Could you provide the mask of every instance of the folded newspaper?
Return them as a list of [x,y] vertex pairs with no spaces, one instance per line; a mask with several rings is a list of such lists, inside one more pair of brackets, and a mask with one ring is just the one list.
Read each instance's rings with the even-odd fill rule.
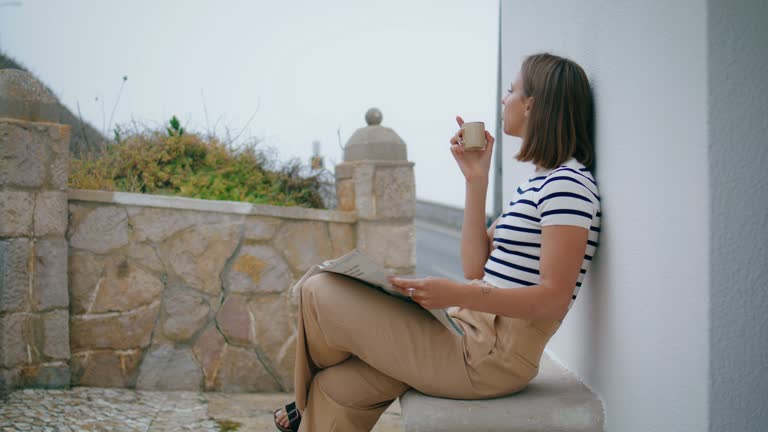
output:
[[[326,261],[321,264],[313,265],[299,280],[291,290],[298,290],[309,277],[322,271],[331,272],[348,276],[362,281],[389,294],[403,299],[410,302],[414,301],[393,287],[386,278],[391,274],[386,269],[356,249],[338,258]],[[460,336],[464,336],[464,331],[448,313],[446,309],[426,309],[447,328]]]

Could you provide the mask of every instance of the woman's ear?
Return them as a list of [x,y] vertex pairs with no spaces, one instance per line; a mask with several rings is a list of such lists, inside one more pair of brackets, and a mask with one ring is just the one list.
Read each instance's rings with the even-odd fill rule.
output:
[[533,102],[534,101],[533,97],[528,97],[525,102],[525,109],[524,113],[525,117],[528,117],[532,108]]

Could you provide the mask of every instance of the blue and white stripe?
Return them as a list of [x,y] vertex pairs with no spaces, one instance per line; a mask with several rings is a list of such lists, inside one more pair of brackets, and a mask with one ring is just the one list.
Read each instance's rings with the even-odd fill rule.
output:
[[504,288],[512,288],[537,285],[540,281],[541,236],[543,225],[576,225],[590,230],[581,270],[574,288],[570,308],[577,296],[597,247],[600,228],[600,198],[597,184],[589,170],[573,158],[555,169],[536,171],[535,175],[519,186],[513,199],[506,207],[495,227],[493,249],[485,266],[484,280],[492,285]]

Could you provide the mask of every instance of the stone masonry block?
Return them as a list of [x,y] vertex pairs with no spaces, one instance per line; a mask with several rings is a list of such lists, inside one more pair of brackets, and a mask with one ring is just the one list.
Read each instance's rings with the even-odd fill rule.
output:
[[141,350],[129,350],[127,351],[97,351],[81,353],[73,356],[71,361],[72,377],[72,384],[79,386],[112,387],[129,387],[136,377],[142,354]]
[[11,391],[16,388],[20,385],[20,369],[18,368],[8,369],[0,368],[0,398],[4,397],[4,393]]
[[98,253],[104,253],[116,248],[121,247],[128,244],[128,224],[126,211],[123,207],[117,206],[103,206],[90,211],[83,219],[76,228],[70,239],[70,245],[74,248],[83,249]]
[[34,265],[32,305],[35,310],[45,310],[53,308],[69,308],[68,280],[67,276],[68,244],[64,238],[56,239],[42,239],[37,241],[35,245],[35,256]]
[[161,242],[179,233],[192,227],[232,224],[239,224],[242,220],[242,216],[221,213],[185,210],[170,208],[136,207],[130,206],[127,208],[130,218],[130,223],[133,229],[136,240],[141,241]]
[[282,222],[282,220],[278,218],[253,216],[250,216],[245,219],[243,237],[248,240],[259,241],[268,240],[273,237],[277,229]]
[[353,178],[354,174],[355,164],[347,163],[340,163],[335,166],[335,177],[337,182],[341,180]]
[[69,334],[69,314],[67,309],[59,309],[41,315],[37,318],[40,322],[40,326],[42,331],[40,343],[38,346],[43,355],[51,359],[62,360],[66,360],[70,358]]
[[[104,272],[98,280],[96,292],[89,310],[89,313],[122,312],[132,310],[159,300],[164,288],[164,283],[158,276],[143,269],[121,255],[113,255],[105,259],[103,266]],[[78,290],[72,289],[73,294],[82,292],[79,286]],[[85,276],[77,270],[76,274]],[[81,306],[82,302],[78,300],[77,304]]]
[[227,261],[231,257],[239,242],[242,224],[236,223],[226,223],[215,225],[205,225],[192,227],[166,240],[160,247],[162,259],[168,264],[167,268],[175,273],[175,277],[180,278],[186,285],[212,295],[218,295],[222,290],[221,275]]
[[252,320],[252,315],[248,308],[247,302],[243,296],[237,295],[228,295],[218,312],[216,317],[216,321],[222,333],[227,339],[229,343],[247,346],[253,344],[254,340]]
[[215,326],[209,326],[198,338],[193,348],[193,352],[198,362],[202,367],[205,379],[205,390],[213,390],[215,387],[215,380],[218,374],[220,363],[220,358],[223,352],[226,342],[224,338]]
[[203,374],[190,349],[184,348],[177,348],[167,345],[152,348],[142,362],[136,386],[137,390],[161,390],[165,391],[176,390],[201,391],[203,387]]
[[28,317],[28,314],[20,313],[15,314],[11,314],[0,317],[0,367],[4,367],[9,368],[23,364],[28,360],[27,342],[25,339],[25,329]]
[[416,262],[415,235],[415,227],[413,223],[388,224],[386,223],[361,221],[358,225],[358,249],[386,267],[391,268],[403,268],[414,267]]
[[289,312],[289,305],[285,297],[278,295],[270,295],[255,298],[249,301],[248,306],[252,319],[252,330],[254,341],[264,355],[275,365],[286,342],[295,330],[295,323],[291,318]]
[[354,211],[356,207],[355,192],[355,182],[351,179],[347,179],[336,182],[337,209],[341,211]]
[[374,181],[375,165],[368,163],[361,163],[355,165],[354,178],[355,207],[361,219],[369,219],[375,217],[375,197],[373,193]]
[[380,166],[376,168],[374,179],[373,191],[375,199],[375,218],[413,218],[415,214],[415,183],[413,166]]
[[70,341],[72,352],[90,349],[122,349],[143,348],[149,345],[151,336],[159,309],[159,301],[148,306],[124,313],[114,313],[102,315],[82,316],[72,316],[70,322]]
[[338,257],[350,251],[355,248],[356,242],[355,226],[353,224],[333,223],[329,223],[329,230],[331,241],[333,257]]
[[47,364],[38,364],[27,366],[21,369],[21,383],[23,387],[36,388],[59,389],[64,389],[69,388],[70,382],[70,369],[68,364],[59,362]]
[[64,236],[66,232],[68,221],[67,196],[66,192],[60,191],[46,191],[37,194],[34,212],[34,232],[35,236],[57,235]]
[[34,127],[34,123],[5,121],[0,119],[0,185],[9,185],[34,188],[43,186],[46,176],[46,147],[49,139],[48,134]]
[[282,251],[292,268],[300,272],[306,272],[312,265],[320,263],[333,257],[326,222],[291,222],[283,225],[274,241],[275,247]]
[[94,293],[105,271],[105,264],[110,258],[83,251],[73,251],[68,258],[68,277],[69,291],[71,295],[70,300],[70,309],[73,315],[80,315],[91,311],[94,299]]
[[223,276],[224,286],[229,292],[240,293],[282,292],[288,289],[291,283],[291,273],[288,265],[277,250],[271,247],[263,245],[243,245],[233,260],[232,264]]
[[51,152],[51,158],[49,168],[50,177],[49,182],[51,188],[63,191],[67,190],[68,186],[69,161],[70,157],[69,153],[70,129],[69,125],[53,124],[48,125],[49,144]]
[[164,293],[162,326],[164,335],[173,340],[179,342],[183,342],[188,340],[201,329],[209,321],[210,307],[208,300],[203,294],[183,287],[179,285],[174,285],[166,289]]
[[27,294],[29,290],[29,279],[30,241],[25,238],[15,238],[17,239],[0,240],[0,312],[19,311],[27,309]]
[[248,349],[235,347],[231,345],[227,345],[221,359],[221,364],[216,382],[216,390],[227,392],[275,392],[282,391],[279,385],[264,367],[255,352]]
[[17,237],[30,236],[32,232],[32,226],[34,203],[34,195],[29,192],[4,190],[0,192],[0,237]]

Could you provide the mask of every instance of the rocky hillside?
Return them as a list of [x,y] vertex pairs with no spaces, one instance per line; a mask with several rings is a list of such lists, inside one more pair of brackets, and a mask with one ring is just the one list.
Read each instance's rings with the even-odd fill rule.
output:
[[[71,126],[71,130],[70,153],[77,157],[82,157],[90,153],[100,153],[106,145],[107,140],[100,132],[88,123],[80,120],[76,113],[72,113],[66,106],[59,104],[60,107],[61,123]],[[19,69],[29,72],[26,68],[15,60],[4,53],[0,51],[0,69]],[[55,92],[46,86],[50,93],[55,96]],[[36,77],[39,81],[45,85],[44,80]]]

